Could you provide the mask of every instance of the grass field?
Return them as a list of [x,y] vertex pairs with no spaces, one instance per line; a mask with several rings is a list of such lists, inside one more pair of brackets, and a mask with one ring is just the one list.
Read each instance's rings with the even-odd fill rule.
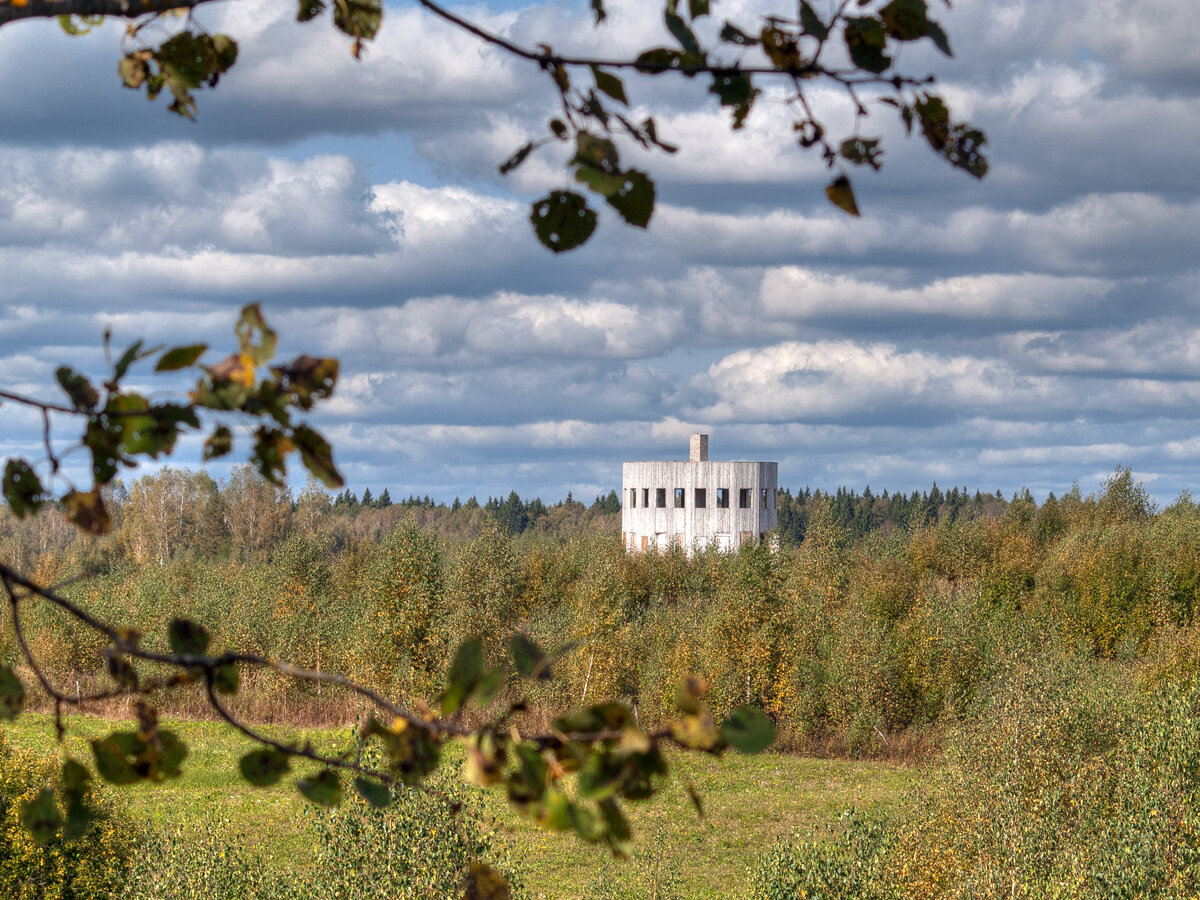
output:
[[[638,850],[631,861],[613,862],[607,852],[566,835],[550,833],[512,812],[499,792],[481,792],[483,808],[491,817],[535,898],[569,898],[601,895],[650,896],[670,885],[669,895],[698,898],[736,894],[757,854],[778,838],[792,833],[820,837],[846,807],[885,811],[901,803],[920,771],[880,763],[817,759],[773,754],[716,759],[692,754],[672,754],[672,782],[658,797],[631,810]],[[191,747],[183,778],[159,786],[137,786],[120,791],[135,817],[162,827],[209,828],[214,818],[243,839],[265,866],[296,869],[312,865],[312,845],[304,801],[288,784],[262,790],[248,787],[237,774],[237,759],[252,746],[247,739],[214,722],[173,722],[169,724]],[[15,746],[42,751],[52,747],[53,725],[47,716],[25,715],[4,729]],[[68,751],[85,759],[90,753],[84,741],[118,727],[106,720],[69,717]],[[350,738],[347,730],[325,729],[303,733],[320,747],[340,750]],[[700,821],[684,789],[689,780],[704,798],[706,818]],[[298,732],[275,729],[294,738]]]

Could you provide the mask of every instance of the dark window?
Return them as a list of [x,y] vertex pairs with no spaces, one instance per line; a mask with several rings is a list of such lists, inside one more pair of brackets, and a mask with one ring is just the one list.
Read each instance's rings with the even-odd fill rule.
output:
[[637,489],[630,489],[630,508],[637,508]]
[[685,504],[685,490],[682,488],[676,488],[674,491],[674,507],[680,509],[684,508]]
[[695,494],[695,500],[694,504],[696,508],[706,508],[706,489],[695,489],[694,496]]
[[743,509],[747,509],[751,507],[751,490],[747,488],[739,489],[739,507]]
[[767,488],[763,488],[761,492],[761,506],[765,509],[769,507],[768,498],[769,493]]
[[729,489],[725,488],[718,488],[716,493],[717,497],[716,507],[719,508],[725,509],[729,508]]
[[642,507],[649,507],[649,489],[642,489]]
[[666,508],[666,488],[658,488],[656,491],[656,508]]

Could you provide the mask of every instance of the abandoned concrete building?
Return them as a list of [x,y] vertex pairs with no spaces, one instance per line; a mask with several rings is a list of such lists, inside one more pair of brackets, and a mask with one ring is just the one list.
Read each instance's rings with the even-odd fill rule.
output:
[[690,458],[686,461],[625,462],[623,466],[622,513],[622,540],[627,551],[664,551],[674,545],[683,549],[688,555],[710,546],[723,551],[733,550],[750,541],[761,542],[777,524],[778,514],[776,501],[778,470],[777,462],[713,461],[708,460],[708,434],[692,434],[690,440]]

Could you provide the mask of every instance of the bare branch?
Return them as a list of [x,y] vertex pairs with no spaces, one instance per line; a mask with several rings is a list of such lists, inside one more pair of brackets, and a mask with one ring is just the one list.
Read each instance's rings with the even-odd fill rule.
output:
[[71,15],[84,17],[99,16],[132,19],[151,14],[157,14],[176,9],[191,9],[214,0],[30,0],[21,6],[8,0],[0,3],[0,26],[25,19],[52,18],[62,15]]

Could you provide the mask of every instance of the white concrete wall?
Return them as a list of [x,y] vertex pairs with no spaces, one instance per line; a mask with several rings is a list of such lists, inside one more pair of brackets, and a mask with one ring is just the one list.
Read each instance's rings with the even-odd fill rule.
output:
[[[777,463],[736,461],[648,461],[623,463],[622,526],[626,549],[642,550],[642,537],[646,537],[646,549],[665,548],[677,543],[690,554],[711,544],[732,550],[739,548],[745,534],[751,542],[777,526]],[[729,508],[717,507],[717,491],[721,488],[729,489]],[[746,509],[738,507],[742,488],[750,490],[750,506]],[[695,494],[697,487],[705,490],[706,507],[697,508]],[[684,508],[674,508],[676,488],[684,489]],[[665,489],[665,508],[656,507],[657,489]],[[636,506],[631,503],[631,490],[637,490]],[[767,492],[767,505],[761,501],[764,488]],[[642,504],[646,495],[650,504]]]

